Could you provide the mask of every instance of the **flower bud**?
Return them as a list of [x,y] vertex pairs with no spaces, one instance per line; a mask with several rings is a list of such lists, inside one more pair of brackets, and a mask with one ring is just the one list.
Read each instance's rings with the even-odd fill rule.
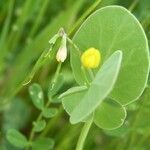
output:
[[56,55],[56,60],[59,62],[64,62],[66,60],[67,56],[67,52],[66,39],[66,35],[63,35],[60,48],[59,49]]
[[100,50],[98,50],[94,48],[90,48],[88,49],[83,53],[81,57],[81,61],[84,67],[87,68],[97,68],[99,66],[101,59],[101,55],[99,51]]

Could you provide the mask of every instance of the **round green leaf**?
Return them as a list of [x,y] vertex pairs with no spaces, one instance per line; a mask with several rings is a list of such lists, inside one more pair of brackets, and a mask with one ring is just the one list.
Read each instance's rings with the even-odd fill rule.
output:
[[51,118],[55,116],[57,113],[59,111],[55,108],[44,108],[42,114],[45,118]]
[[34,129],[32,129],[36,132],[40,132],[44,129],[46,125],[46,121],[45,120],[41,120],[37,122],[34,122]]
[[99,70],[91,84],[89,88],[87,93],[85,95],[81,100],[81,101],[75,108],[71,113],[70,122],[74,124],[75,123],[77,123],[83,120],[84,119],[93,112],[95,111],[96,107],[98,107],[100,104],[108,95],[112,90],[117,79],[119,72],[121,64],[122,57],[122,53],[121,51],[117,51],[112,54]]
[[115,101],[111,99],[105,99],[98,107],[95,112],[94,115],[94,121],[97,126],[103,129],[105,129],[110,130],[115,129],[121,126],[123,123],[126,117],[126,111],[124,107],[122,105]]
[[32,101],[36,108],[40,109],[40,110],[44,108],[44,98],[42,89],[40,85],[36,83],[32,84],[29,88],[29,93],[31,97]]
[[18,131],[14,129],[9,129],[6,135],[7,140],[13,145],[17,147],[22,148],[26,147],[28,144],[28,142],[25,136]]
[[54,142],[53,139],[49,138],[41,137],[43,138],[39,138],[34,141],[32,145],[32,150],[52,150],[54,146]]
[[[148,76],[149,68],[149,58],[148,43],[144,31],[142,27],[138,21],[129,11],[122,7],[118,6],[108,6],[98,10],[89,17],[81,26],[73,38],[74,43],[79,47],[82,52],[91,47],[95,47],[95,48],[99,49],[102,55],[103,64],[107,58],[117,49],[122,50],[123,54],[123,61],[121,69],[117,83],[110,96],[114,99],[118,101],[123,104],[127,104],[137,99],[141,94],[145,88]],[[74,74],[76,80],[80,85],[84,85],[84,77],[81,68],[81,63],[79,55],[77,51],[72,48],[70,51],[71,53],[71,63]]]

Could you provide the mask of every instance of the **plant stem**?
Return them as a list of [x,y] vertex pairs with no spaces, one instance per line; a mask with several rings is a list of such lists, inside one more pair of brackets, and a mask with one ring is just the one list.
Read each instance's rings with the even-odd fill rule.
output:
[[81,52],[77,45],[68,37],[67,38],[68,42],[70,43],[79,54],[80,57],[81,53]]
[[[34,137],[35,133],[33,129],[34,129],[34,127],[33,125],[29,138],[29,139],[30,146]],[[36,121],[37,122],[41,120],[42,118],[42,112],[41,112],[38,117]]]
[[93,80],[95,76],[92,70],[90,69],[88,69],[88,72],[90,76],[91,80]]
[[[55,84],[59,74],[61,67],[61,63],[59,63],[57,67],[56,72],[54,78],[52,82],[53,86]],[[32,144],[32,140],[33,140],[35,134],[34,130],[34,126],[33,125],[31,132],[30,131],[29,142],[29,147],[26,148],[29,149]],[[36,122],[39,122],[42,118],[42,112],[43,114],[42,110],[41,112],[36,120]],[[51,101],[50,100],[48,101],[47,102],[45,106],[45,108],[49,107]]]
[[83,127],[80,135],[77,143],[76,150],[83,150],[84,143],[89,131],[93,121],[93,118],[89,118],[91,119],[85,123]]
[[56,72],[54,78],[52,82],[52,84],[55,84],[59,74],[61,68],[61,64],[63,63],[60,62],[57,67]]
[[[35,134],[34,130],[34,126],[33,125],[29,138],[29,144],[32,145],[32,141],[33,139]],[[42,110],[41,112],[36,120],[36,122],[39,122],[42,118]],[[48,101],[45,106],[46,108],[49,107],[50,103],[50,101]]]
[[137,5],[139,1],[140,0],[134,0],[131,5],[130,5],[128,9],[130,9],[128,10],[132,12]]
[[[68,149],[72,149],[73,146],[74,148],[74,144],[69,144],[72,143],[79,135],[78,131],[81,127],[81,124],[76,124],[78,125],[73,126],[70,124],[68,125],[67,123],[65,130],[62,131],[64,132],[59,132],[58,137],[57,135],[56,141],[58,141],[58,143],[55,148],[55,150]],[[64,137],[60,139],[59,136],[62,137]],[[67,134],[64,133],[68,132],[67,133]]]
[[29,34],[29,39],[32,38],[38,29],[39,26],[42,21],[42,19],[44,15],[45,11],[46,11],[48,6],[49,0],[45,0],[44,2],[43,0],[43,4],[42,2],[41,8],[37,17],[36,18],[35,22],[34,20],[34,25],[31,30]]
[[55,127],[56,124],[59,120],[63,112],[63,109],[61,105],[59,109],[59,110],[56,116],[51,120],[49,120],[47,124],[45,129],[43,130],[39,136],[40,137],[44,137],[49,133],[50,129]]
[[83,21],[89,14],[91,14],[94,9],[100,4],[101,0],[98,0],[92,4],[91,7],[88,8],[88,9],[77,21],[69,32],[69,35],[73,33],[74,33],[74,32],[76,29]]

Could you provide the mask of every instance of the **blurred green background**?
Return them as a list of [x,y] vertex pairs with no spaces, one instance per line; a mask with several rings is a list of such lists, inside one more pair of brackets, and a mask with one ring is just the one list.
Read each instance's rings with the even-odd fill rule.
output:
[[[23,87],[22,82],[28,74],[43,51],[49,48],[49,39],[56,33],[57,33],[60,27],[64,27],[65,31],[72,37],[78,28],[86,18],[95,10],[104,6],[111,5],[120,5],[125,7],[131,11],[138,19],[141,23],[146,33],[149,43],[150,41],[150,0],[102,0],[101,2],[94,0],[16,0],[0,0],[0,129],[1,127],[0,136],[0,150],[16,150],[18,149],[9,144],[5,138],[6,131],[10,128],[15,128],[19,130],[27,136],[28,136],[32,126],[32,121],[34,121],[39,113],[33,106],[28,93],[29,84]],[[150,90],[148,85],[139,101],[132,104],[127,108],[128,116],[123,126],[118,129],[111,131],[100,130],[99,128],[93,125],[88,135],[84,149],[89,150],[149,150],[150,148],[150,100],[149,102],[150,94]],[[57,115],[52,119],[48,120],[48,126],[42,134],[45,136],[54,138],[55,142],[55,150],[74,150],[81,128],[82,124],[72,125],[70,123],[67,115],[62,108],[58,101],[52,105],[58,107],[59,111]],[[47,99],[47,89],[57,66],[57,62],[53,59],[37,71],[32,82],[36,82],[41,85],[45,93],[45,99]],[[59,92],[61,93],[70,87],[75,84],[68,59],[63,66],[62,72],[65,80]]]

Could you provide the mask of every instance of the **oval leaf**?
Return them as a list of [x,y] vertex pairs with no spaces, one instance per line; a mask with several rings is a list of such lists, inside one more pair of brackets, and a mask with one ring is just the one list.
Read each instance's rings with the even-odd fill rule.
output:
[[[118,6],[108,6],[98,10],[89,17],[83,24],[77,32],[73,38],[74,43],[79,47],[81,51],[84,51],[90,47],[94,47],[100,50],[102,57],[103,62],[117,49],[122,50],[123,54],[123,62],[119,76],[114,88],[111,94],[111,98],[116,100],[123,104],[127,104],[135,100],[140,96],[144,89],[146,85],[147,80],[149,71],[149,58],[148,43],[144,31],[142,27],[138,21],[129,11],[122,7]],[[80,85],[84,85],[84,77],[82,73],[80,57],[79,58],[78,52],[71,48],[71,64],[74,74],[76,80]]]
[[94,121],[97,126],[103,129],[105,129],[110,130],[115,129],[121,126],[123,123],[126,117],[126,111],[124,107],[122,105],[115,101],[111,99],[105,99],[98,107],[95,112],[94,115]]
[[55,108],[44,108],[42,114],[45,118],[51,118],[55,116],[57,113],[59,111]]
[[17,147],[22,148],[26,147],[28,144],[28,142],[25,136],[18,131],[14,129],[9,129],[6,135],[7,140],[13,145]]
[[46,125],[46,121],[44,120],[40,120],[42,121],[35,122],[34,125],[34,129],[32,129],[36,132],[40,132],[44,129]]
[[29,88],[29,93],[31,97],[32,101],[36,108],[40,109],[40,110],[44,108],[44,98],[42,89],[40,85],[36,83],[32,84]]
[[32,145],[32,149],[35,150],[52,150],[54,146],[54,142],[53,139],[49,138],[41,137],[43,138],[39,138],[34,141]]
[[85,95],[81,101],[76,107],[71,114],[71,118],[70,119],[71,123],[75,123],[79,122],[92,113],[99,105],[102,101],[102,100],[106,98],[113,88],[114,85],[118,76],[121,64],[122,56],[122,52],[120,51],[116,51],[104,64],[99,70],[88,91]]

